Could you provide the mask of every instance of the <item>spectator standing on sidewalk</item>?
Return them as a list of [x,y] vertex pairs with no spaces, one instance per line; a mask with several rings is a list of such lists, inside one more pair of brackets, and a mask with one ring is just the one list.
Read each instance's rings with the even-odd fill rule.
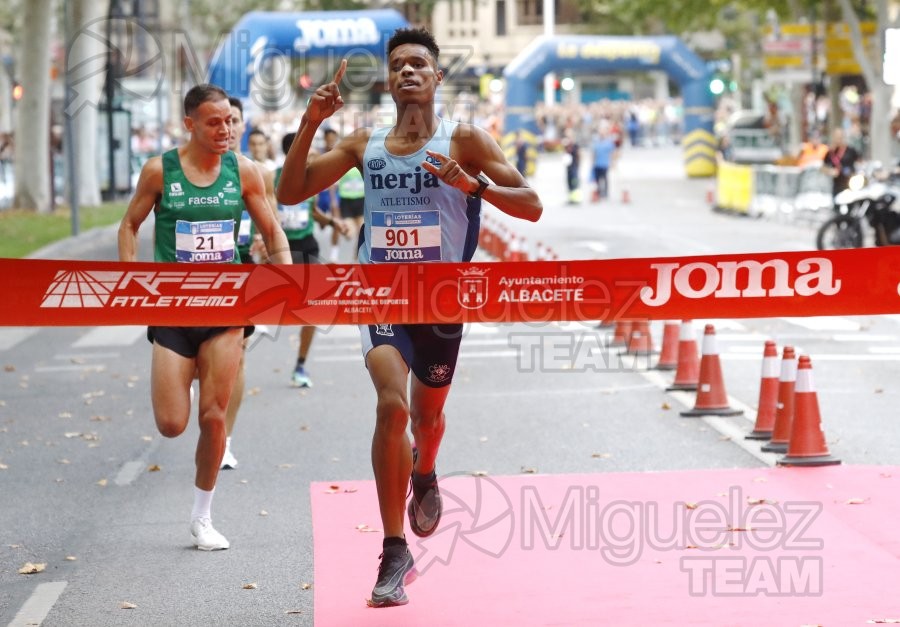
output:
[[596,202],[607,198],[609,193],[609,185],[608,172],[617,160],[619,150],[614,139],[607,128],[601,128],[592,144],[593,162],[593,179],[595,186],[592,199]]
[[833,179],[832,192],[833,197],[849,187],[849,180],[853,173],[860,156],[857,150],[847,144],[845,133],[842,128],[835,128],[832,133],[832,141],[824,158],[823,171]]

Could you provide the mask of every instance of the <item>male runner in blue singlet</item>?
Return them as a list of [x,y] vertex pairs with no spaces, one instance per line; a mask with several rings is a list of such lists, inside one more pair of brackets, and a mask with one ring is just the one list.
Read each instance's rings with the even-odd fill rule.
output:
[[[444,79],[438,64],[439,49],[430,33],[421,29],[399,29],[388,43],[388,85],[397,110],[396,123],[392,128],[361,129],[341,139],[333,150],[313,159],[307,159],[317,127],[344,105],[338,86],[347,67],[344,59],[332,82],[320,87],[310,100],[286,160],[276,194],[281,203],[294,204],[333,184],[351,168],[359,169],[365,182],[365,226],[360,236],[359,259],[361,263],[422,262],[460,262],[470,260],[477,244],[482,198],[511,216],[536,221],[542,213],[541,201],[487,132],[475,126],[439,119],[435,114],[435,92]],[[372,446],[372,461],[385,536],[380,567],[370,604],[381,607],[408,603],[404,586],[417,574],[404,535],[404,512],[407,488],[411,477],[413,495],[407,508],[412,532],[423,537],[435,532],[442,510],[435,472],[435,461],[444,430],[444,406],[455,369],[462,325],[380,325],[360,327],[366,364],[377,394],[376,423]],[[415,456],[405,431],[409,420],[416,446]]]

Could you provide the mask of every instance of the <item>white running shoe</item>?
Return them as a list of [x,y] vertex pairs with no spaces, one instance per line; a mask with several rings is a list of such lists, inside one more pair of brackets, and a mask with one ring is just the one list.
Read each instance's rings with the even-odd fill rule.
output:
[[236,459],[230,450],[230,446],[227,446],[225,451],[221,462],[220,469],[236,469],[238,464]]
[[210,519],[206,518],[196,518],[191,523],[191,534],[198,550],[210,551],[227,549],[231,546],[228,540],[212,526]]

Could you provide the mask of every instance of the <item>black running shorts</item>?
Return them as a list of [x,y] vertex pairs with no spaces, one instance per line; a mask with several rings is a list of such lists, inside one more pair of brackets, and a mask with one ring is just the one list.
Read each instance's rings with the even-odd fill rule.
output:
[[393,346],[400,352],[408,367],[422,383],[430,387],[444,387],[451,383],[456,366],[463,329],[461,324],[440,325],[418,324],[409,324],[397,325],[386,324],[382,325],[359,325],[364,358],[373,347],[384,345]]
[[[147,330],[147,338],[151,343],[155,342],[161,346],[187,358],[195,358],[199,352],[200,344],[234,327],[182,327],[150,326]],[[249,337],[253,332],[254,326],[246,326],[244,330],[244,338]]]

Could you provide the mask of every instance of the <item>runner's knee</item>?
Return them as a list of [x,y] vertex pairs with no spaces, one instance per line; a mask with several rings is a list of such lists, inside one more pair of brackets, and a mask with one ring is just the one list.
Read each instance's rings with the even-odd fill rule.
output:
[[377,423],[379,429],[386,429],[390,431],[404,431],[408,422],[409,414],[409,408],[408,404],[401,394],[392,392],[381,392],[379,396],[376,409]]

